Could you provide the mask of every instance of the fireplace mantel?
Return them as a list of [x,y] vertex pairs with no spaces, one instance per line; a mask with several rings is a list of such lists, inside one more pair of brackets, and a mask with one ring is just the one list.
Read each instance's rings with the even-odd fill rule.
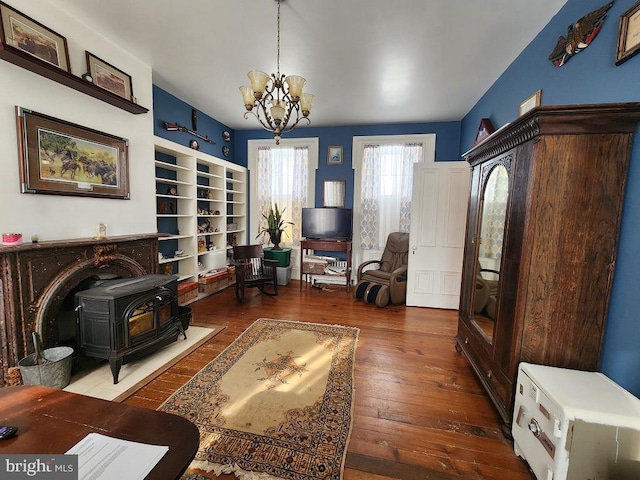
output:
[[8,368],[17,366],[18,360],[33,352],[32,332],[39,332],[45,347],[53,346],[58,342],[55,316],[60,310],[67,295],[83,281],[94,276],[109,275],[128,277],[158,273],[158,234],[141,234],[96,239],[90,238],[59,240],[0,247],[0,324],[1,368],[0,386],[6,385]]

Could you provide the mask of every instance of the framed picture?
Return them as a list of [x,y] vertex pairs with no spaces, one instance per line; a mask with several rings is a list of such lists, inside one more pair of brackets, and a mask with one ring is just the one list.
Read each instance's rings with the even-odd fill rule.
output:
[[323,207],[330,207],[345,208],[345,199],[346,181],[342,180],[325,180],[323,183]]
[[8,45],[28,54],[42,61],[69,72],[69,56],[66,38],[4,3],[0,2],[0,39],[4,45]]
[[617,47],[617,51],[615,64],[618,65],[622,64],[640,51],[640,1],[636,3],[620,17]]
[[128,166],[128,140],[121,138],[25,109],[17,107],[21,182],[22,193],[69,195],[129,199]]
[[329,146],[328,149],[327,165],[341,165],[343,162],[343,146]]
[[474,142],[474,146],[480,143],[493,133],[495,130],[489,118],[482,118],[480,122]]
[[87,70],[93,79],[94,84],[126,99],[131,100],[133,96],[132,85],[132,78],[127,74],[87,51],[86,54]]
[[530,97],[520,104],[519,112],[519,116],[523,115],[541,104],[541,90],[539,90]]

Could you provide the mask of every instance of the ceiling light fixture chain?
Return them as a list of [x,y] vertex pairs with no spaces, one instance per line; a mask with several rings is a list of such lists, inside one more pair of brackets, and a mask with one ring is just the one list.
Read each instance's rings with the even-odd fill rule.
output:
[[250,113],[256,118],[264,129],[273,133],[277,145],[280,141],[282,133],[290,131],[297,126],[301,119],[305,119],[310,124],[309,114],[312,107],[314,95],[307,93],[303,93],[303,88],[306,83],[306,79],[300,76],[294,75],[286,76],[280,73],[280,4],[282,0],[277,0],[277,73],[270,76],[261,71],[253,70],[247,74],[251,82],[251,86],[241,86],[240,89],[246,110],[244,114],[245,120]]

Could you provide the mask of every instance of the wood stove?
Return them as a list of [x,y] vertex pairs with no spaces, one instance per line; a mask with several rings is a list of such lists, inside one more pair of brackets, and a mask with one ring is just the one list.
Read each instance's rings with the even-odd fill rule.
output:
[[83,354],[95,358],[108,359],[115,384],[117,384],[121,366],[154,351],[176,340],[179,334],[186,336],[178,313],[177,290],[177,276],[152,274],[131,278],[100,281],[95,287],[80,291],[75,294],[77,321],[76,339],[78,348]]

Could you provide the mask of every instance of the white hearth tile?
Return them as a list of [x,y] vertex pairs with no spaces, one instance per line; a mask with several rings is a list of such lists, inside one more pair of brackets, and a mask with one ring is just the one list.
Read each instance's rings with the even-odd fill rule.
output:
[[118,379],[118,384],[114,385],[110,368],[108,362],[103,362],[94,370],[87,372],[82,372],[72,377],[71,382],[64,390],[71,392],[108,400],[113,400],[130,388],[159,371],[164,369],[166,365],[172,362],[174,358],[186,351],[210,334],[214,330],[209,328],[190,326],[187,332],[187,340],[180,336],[177,341],[145,357],[122,366]]

